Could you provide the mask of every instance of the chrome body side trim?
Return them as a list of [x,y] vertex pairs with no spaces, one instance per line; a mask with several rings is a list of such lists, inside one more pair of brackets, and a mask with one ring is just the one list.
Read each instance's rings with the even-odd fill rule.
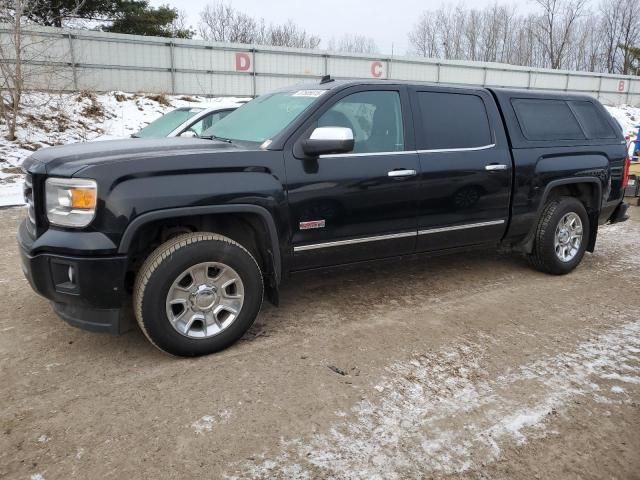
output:
[[409,232],[404,232],[400,233],[359,238],[344,240],[334,241],[316,244],[303,245],[294,247],[294,252],[341,246],[378,241],[416,236],[416,231]]
[[506,220],[503,219],[499,220],[475,223],[436,228],[420,230],[418,231],[418,235],[422,235],[438,233],[460,230],[482,227],[504,224]]
[[468,224],[444,227],[392,234],[358,238],[326,242],[322,243],[296,246],[294,248],[294,252],[298,252],[326,248],[371,242],[410,237],[414,236],[460,230],[490,226],[500,225],[505,223],[504,219]]
[[437,149],[417,150],[417,153],[434,153],[455,152],[478,151],[490,149],[495,147],[495,144],[489,144],[491,145],[486,145],[478,147],[459,148],[441,149]]
[[436,153],[455,152],[478,151],[490,149],[495,147],[495,144],[491,144],[478,147],[457,148],[443,149],[412,150],[398,151],[391,152],[355,153],[334,154],[322,155],[318,158],[334,158],[368,156],[378,156],[401,155],[421,153]]
[[352,153],[334,154],[320,155],[319,158],[333,158],[356,157],[379,156],[402,155],[412,154],[416,154],[416,150],[410,150],[408,151],[381,152],[377,152],[369,153],[371,152],[361,153]]

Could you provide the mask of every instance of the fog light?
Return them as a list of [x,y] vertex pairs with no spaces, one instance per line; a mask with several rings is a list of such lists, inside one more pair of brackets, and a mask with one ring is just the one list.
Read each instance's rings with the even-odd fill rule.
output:
[[51,262],[51,272],[56,291],[68,294],[78,294],[78,274],[77,265],[64,260],[52,259]]

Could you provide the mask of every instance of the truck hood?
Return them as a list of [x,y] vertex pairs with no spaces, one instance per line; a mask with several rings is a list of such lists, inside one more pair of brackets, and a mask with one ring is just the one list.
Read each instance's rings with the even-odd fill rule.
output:
[[46,148],[36,152],[24,161],[23,168],[28,171],[38,171],[49,174],[55,169],[57,175],[70,176],[87,166],[108,163],[113,163],[157,156],[166,157],[175,154],[185,155],[191,152],[196,153],[218,152],[240,149],[236,145],[220,141],[212,140],[186,138],[163,138],[159,139],[130,139],[88,142]]

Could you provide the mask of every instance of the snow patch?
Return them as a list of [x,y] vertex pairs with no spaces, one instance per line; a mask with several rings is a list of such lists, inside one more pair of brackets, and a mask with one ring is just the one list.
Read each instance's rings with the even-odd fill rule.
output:
[[23,194],[23,182],[22,178],[11,183],[0,183],[0,206],[19,206],[24,205]]
[[266,459],[266,454],[255,457],[263,459],[237,465],[237,478],[311,478],[315,477],[349,479],[371,478],[402,479],[404,468],[420,466],[422,474],[458,474],[500,459],[503,447],[510,442],[525,443],[529,437],[548,435],[547,421],[576,398],[590,397],[593,401],[610,403],[596,382],[614,379],[635,384],[640,382],[640,357],[633,351],[640,348],[640,321],[632,321],[580,344],[572,351],[546,356],[496,377],[485,370],[483,359],[496,342],[488,337],[476,342],[466,341],[438,352],[418,354],[407,361],[389,365],[386,377],[371,388],[370,398],[355,404],[349,417],[340,420],[325,432],[310,438],[283,441],[279,453]]
[[206,415],[191,424],[191,426],[197,434],[201,434],[212,431],[215,425],[220,424],[226,423],[231,417],[231,412],[224,410],[214,415]]
[[[640,252],[637,247],[640,239],[640,224],[631,220],[626,222],[609,225],[603,225],[599,227],[596,248],[593,254],[586,257],[586,261],[597,261],[601,266],[602,270],[609,272],[619,272],[629,270],[637,270],[640,266]],[[634,348],[630,346],[627,348]]]
[[640,126],[640,108],[626,105],[622,105],[620,106],[607,106],[605,107],[609,112],[620,124],[623,130],[624,136],[629,136],[631,140],[634,140],[637,134],[638,129]]

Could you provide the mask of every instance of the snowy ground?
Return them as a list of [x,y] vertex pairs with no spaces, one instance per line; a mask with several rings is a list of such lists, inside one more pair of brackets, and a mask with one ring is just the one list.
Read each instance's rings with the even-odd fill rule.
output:
[[[49,146],[88,141],[127,137],[169,110],[179,107],[214,104],[222,106],[237,101],[237,98],[208,98],[193,96],[169,96],[150,94],[131,94],[120,92],[111,92],[103,94],[81,93],[56,95],[52,96],[39,93],[24,95],[24,108],[17,134],[18,140],[11,142],[0,140],[0,206],[22,204],[22,176],[20,168],[22,161],[34,151]],[[622,126],[626,134],[633,140],[640,124],[640,108],[625,106],[607,108]],[[0,139],[6,136],[6,127],[0,124]]]
[[169,96],[150,94],[131,94],[120,92],[111,92],[97,95],[89,92],[72,94],[51,95],[39,93],[26,94],[23,100],[24,108],[20,118],[16,141],[10,142],[4,140],[6,133],[6,126],[0,123],[0,206],[22,204],[22,174],[20,168],[22,161],[36,150],[55,145],[118,138],[125,138],[168,111],[178,107],[213,105],[225,106],[236,102],[239,98],[209,98],[183,95]]
[[178,360],[161,355],[138,330],[117,338],[72,328],[55,316],[49,303],[32,292],[23,276],[14,235],[24,213],[16,209],[0,209],[0,283],[4,292],[0,326],[0,479],[160,478],[381,480],[428,479],[440,480],[637,479],[640,468],[640,299],[636,292],[639,267],[640,208],[632,207],[630,221],[600,228],[596,250],[569,276],[551,276],[532,271],[520,257],[486,251],[356,266],[349,269],[304,274],[282,286],[280,308],[265,304],[255,324],[237,345],[210,357]]

